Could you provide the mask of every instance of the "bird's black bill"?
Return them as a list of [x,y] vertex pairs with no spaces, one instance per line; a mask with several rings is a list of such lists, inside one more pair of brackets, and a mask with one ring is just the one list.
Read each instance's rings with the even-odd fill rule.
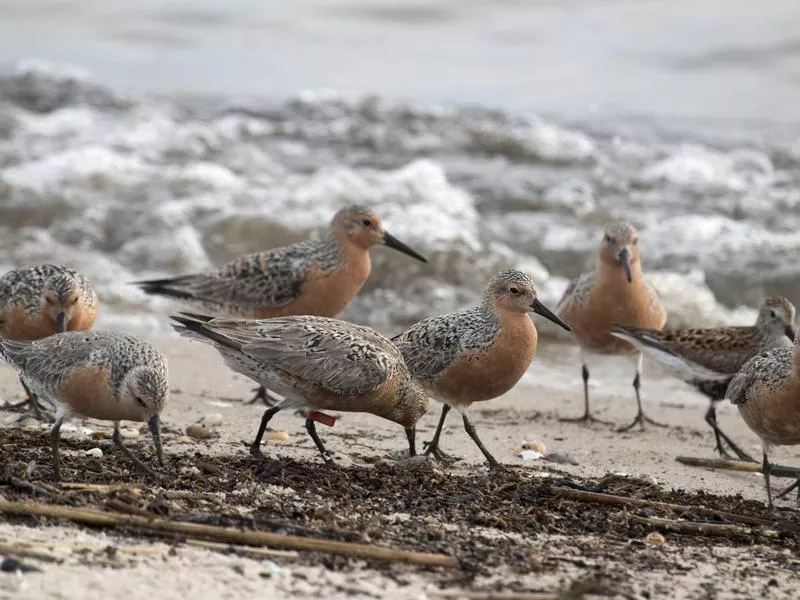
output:
[[414,258],[422,262],[427,263],[427,259],[399,240],[387,232],[384,232],[383,239],[385,245],[396,250]]
[[153,415],[147,422],[152,435],[156,453],[158,459],[159,465],[164,466],[164,460],[161,440],[160,431],[160,420],[159,415]]
[[785,333],[788,338],[793,341],[795,341],[796,337],[796,332],[794,326],[790,325],[787,325],[785,329]]
[[544,317],[563,328],[567,331],[571,331],[570,327],[567,324],[551,311],[542,303],[536,298],[531,305],[531,309],[536,313]]
[[56,318],[57,332],[59,333],[63,333],[67,331],[68,317],[66,313],[62,311],[57,314]]
[[627,248],[623,248],[620,252],[618,256],[619,263],[622,265],[625,271],[626,277],[629,283],[632,282],[632,273],[630,261],[630,254]]

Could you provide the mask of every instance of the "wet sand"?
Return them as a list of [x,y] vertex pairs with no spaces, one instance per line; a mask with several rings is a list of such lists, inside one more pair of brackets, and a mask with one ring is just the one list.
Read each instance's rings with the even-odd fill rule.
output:
[[[666,377],[646,361],[643,390],[646,414],[670,426],[618,434],[606,425],[583,426],[558,421],[558,416],[576,416],[582,409],[582,387],[576,347],[543,341],[540,355],[518,387],[500,399],[473,409],[473,421],[486,446],[510,469],[501,475],[490,474],[455,416],[451,416],[441,447],[463,459],[451,465],[426,463],[412,467],[397,458],[406,446],[402,428],[369,415],[344,414],[334,427],[317,427],[329,450],[337,454],[341,470],[325,469],[305,431],[302,418],[287,411],[278,415],[270,425],[288,433],[288,442],[266,442],[264,454],[281,460],[283,469],[249,458],[246,447],[256,430],[262,409],[241,402],[251,394],[252,383],[226,369],[216,352],[201,344],[170,338],[157,341],[169,356],[173,398],[163,415],[170,476],[197,497],[168,503],[156,486],[145,486],[141,506],[173,515],[215,514],[222,524],[234,524],[231,516],[279,520],[286,527],[307,527],[334,537],[360,536],[362,541],[423,551],[453,553],[463,561],[463,570],[451,571],[368,562],[304,553],[295,558],[256,559],[190,547],[174,541],[25,519],[0,522],[0,541],[25,540],[85,545],[91,549],[78,553],[65,546],[52,551],[63,563],[28,562],[43,569],[39,574],[3,575],[0,598],[122,598],[132,589],[166,599],[197,593],[209,598],[237,597],[250,593],[332,597],[434,597],[443,590],[561,592],[582,581],[602,596],[670,598],[788,596],[800,589],[790,573],[800,565],[797,557],[800,525],[793,498],[780,500],[772,514],[762,507],[765,497],[761,475],[690,468],[675,462],[676,455],[713,457],[713,437],[702,419],[707,403],[684,384]],[[795,527],[775,540],[755,533],[719,538],[665,533],[666,544],[654,546],[643,541],[652,528],[636,523],[637,511],[553,499],[547,490],[553,481],[571,481],[612,493],[707,506],[784,521]],[[142,481],[106,440],[97,442],[78,432],[65,432],[62,460],[65,481],[115,482]],[[593,411],[599,417],[626,425],[635,413],[632,362],[613,358],[592,366]],[[5,428],[0,433],[13,473],[33,481],[49,482],[49,450],[36,444],[41,434]],[[719,409],[720,425],[752,455],[760,456],[759,444],[729,404]],[[548,451],[570,455],[579,465],[521,460],[514,451],[523,440],[544,442]],[[199,441],[184,436],[185,428],[211,412],[223,415],[215,439]],[[0,369],[0,395],[11,402],[20,396],[19,385],[11,369]],[[436,402],[418,426],[417,448],[433,434],[440,406]],[[798,464],[797,450],[778,448],[773,457],[782,464]],[[143,426],[136,451],[152,456],[150,438]],[[92,505],[103,498],[71,495],[70,504]],[[111,432],[109,425],[89,420],[82,424],[95,431]],[[85,450],[99,444],[106,454],[100,459],[85,456]],[[0,486],[0,494],[10,498],[19,492]],[[776,480],[780,490],[787,480]]]

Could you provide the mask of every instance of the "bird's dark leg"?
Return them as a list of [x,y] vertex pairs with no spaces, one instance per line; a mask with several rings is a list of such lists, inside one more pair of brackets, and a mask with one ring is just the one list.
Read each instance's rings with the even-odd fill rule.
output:
[[492,469],[496,468],[500,466],[498,462],[489,452],[481,442],[474,427],[469,420],[467,415],[463,413],[463,421],[465,430],[481,451]]
[[52,450],[52,457],[53,475],[54,481],[59,482],[61,478],[59,450],[60,433],[60,429],[66,417],[66,414],[59,414],[50,430],[50,438]]
[[773,508],[773,499],[771,489],[770,480],[771,466],[769,462],[767,453],[765,448],[762,454],[762,468],[768,499],[768,508]]
[[637,403],[637,414],[633,422],[629,425],[621,428],[616,431],[620,432],[624,432],[631,429],[639,423],[641,431],[645,429],[645,422],[649,423],[655,426],[662,427],[667,427],[667,425],[653,420],[646,416],[643,411],[642,407],[640,391],[641,383],[642,357],[641,353],[639,353],[637,361],[636,374],[633,382]]
[[571,418],[560,418],[560,422],[575,422],[586,423],[597,422],[603,424],[609,424],[610,422],[599,419],[591,415],[589,405],[589,390],[588,386],[589,376],[589,371],[587,366],[584,362],[582,365],[582,376],[584,387],[584,401],[585,409],[584,413],[581,417]]
[[440,418],[432,440],[423,444],[424,450],[423,455],[433,455],[437,460],[444,461],[458,460],[455,458],[445,453],[439,449],[439,441],[446,418],[447,415],[451,408],[449,404],[444,404],[442,410]]
[[42,420],[42,412],[39,406],[37,397],[32,392],[27,385],[22,377],[20,377],[20,382],[27,395],[27,402],[34,415],[37,420]]
[[157,474],[140,460],[133,452],[124,445],[119,428],[119,421],[114,421],[114,429],[112,437],[112,440],[115,445],[121,449],[128,459],[132,461],[137,468],[148,477],[157,483],[161,483],[161,477]]
[[409,445],[409,456],[416,456],[415,435],[415,427],[411,427],[405,429],[405,430]]
[[50,421],[54,420],[54,415],[40,404],[38,396],[32,392],[21,376],[20,378],[20,382],[27,396],[27,398],[23,401],[15,404],[7,405],[7,408],[12,410],[20,408],[27,405],[37,420],[43,421],[45,420]]
[[316,431],[315,422],[311,419],[306,419],[306,429],[317,447],[325,463],[330,465],[334,464],[334,460],[325,447],[322,441],[319,437]]
[[279,405],[278,407],[267,408],[263,414],[261,422],[255,439],[250,448],[251,455],[256,456],[261,456],[261,442],[267,426],[272,417],[282,409]]
[[742,450],[719,428],[716,417],[716,407],[714,402],[712,401],[705,415],[706,422],[712,427],[715,437],[716,445],[715,449],[723,458],[730,459],[734,458],[728,453],[723,444],[723,440],[727,444],[740,460],[751,462],[757,462]]

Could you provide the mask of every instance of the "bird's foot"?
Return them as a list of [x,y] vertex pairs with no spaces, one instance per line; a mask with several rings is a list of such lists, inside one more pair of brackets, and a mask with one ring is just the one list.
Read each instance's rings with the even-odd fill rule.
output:
[[612,421],[606,421],[595,417],[588,412],[580,417],[573,417],[575,418],[565,417],[559,418],[559,422],[569,422],[587,424],[593,423],[597,423],[606,425],[610,425]]
[[662,423],[658,422],[647,417],[643,412],[639,412],[636,417],[631,424],[616,430],[618,432],[627,432],[638,424],[640,426],[640,430],[645,431],[645,423],[648,423],[654,426],[665,428],[669,425]]
[[436,459],[442,462],[454,462],[459,460],[461,458],[450,455],[439,449],[438,443],[423,442],[423,449],[424,447],[423,455],[428,456],[432,456]]

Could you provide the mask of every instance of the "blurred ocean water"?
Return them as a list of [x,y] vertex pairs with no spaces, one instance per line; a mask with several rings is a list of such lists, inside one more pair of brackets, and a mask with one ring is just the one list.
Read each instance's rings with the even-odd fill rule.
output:
[[146,297],[126,283],[134,279],[206,269],[240,253],[286,244],[318,233],[342,203],[361,202],[376,206],[392,233],[432,259],[422,266],[384,248],[375,249],[373,277],[345,317],[390,329],[426,315],[472,303],[490,272],[509,265],[525,268],[537,279],[544,301],[555,304],[569,278],[590,266],[604,221],[625,216],[641,228],[643,260],[669,307],[671,324],[747,322],[765,293],[800,299],[800,191],[800,95],[798,91],[800,7],[784,1],[750,8],[721,3],[545,2],[456,3],[316,2],[278,3],[235,2],[143,3],[0,1],[0,53],[8,60],[0,76],[0,267],[55,260],[80,268],[94,280],[106,302],[99,325],[158,330],[171,303]]

